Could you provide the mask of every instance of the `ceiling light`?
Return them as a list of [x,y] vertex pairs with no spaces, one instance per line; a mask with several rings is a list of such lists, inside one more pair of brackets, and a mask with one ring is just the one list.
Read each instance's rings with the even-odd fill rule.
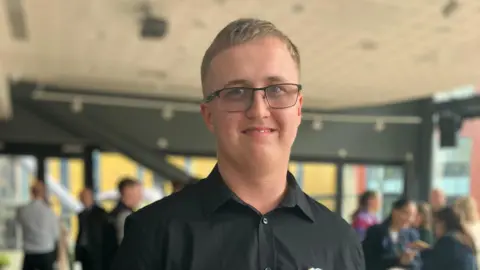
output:
[[167,121],[171,120],[174,116],[174,111],[172,106],[170,105],[165,105],[163,109],[162,110],[162,118],[166,121]]
[[448,0],[448,1],[442,8],[442,15],[446,18],[450,17],[458,8],[458,1],[456,0]]
[[342,148],[342,150],[341,148],[338,152],[338,155],[342,158],[346,158],[348,154],[347,150]]
[[74,153],[78,154],[83,152],[84,151],[84,147],[82,145],[76,144],[64,144],[66,145],[62,145],[62,152],[67,153],[73,154]]
[[76,113],[80,113],[83,109],[83,103],[81,97],[75,97],[72,102],[71,107],[72,112]]
[[158,139],[157,142],[157,146],[162,149],[164,149],[168,148],[168,140],[165,138],[162,137]]
[[321,119],[314,119],[312,122],[312,129],[318,131],[322,129],[323,127],[323,121],[322,123]]
[[380,119],[376,121],[374,128],[374,130],[378,132],[382,132],[385,128],[385,126],[386,126],[384,121]]

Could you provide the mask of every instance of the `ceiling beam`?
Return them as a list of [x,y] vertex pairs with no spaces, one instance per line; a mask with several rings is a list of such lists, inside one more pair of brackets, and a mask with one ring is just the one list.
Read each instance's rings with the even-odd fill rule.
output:
[[101,145],[118,151],[122,153],[168,179],[175,182],[188,183],[192,181],[192,177],[182,170],[174,166],[167,161],[164,155],[159,155],[159,153],[146,148],[136,143],[132,140],[123,136],[119,136],[114,130],[109,129],[104,125],[96,123],[94,119],[88,119],[79,114],[68,113],[63,110],[56,110],[35,102],[31,102],[24,107],[29,108],[39,116],[50,121],[54,124],[61,127],[65,130],[82,137],[89,138]]

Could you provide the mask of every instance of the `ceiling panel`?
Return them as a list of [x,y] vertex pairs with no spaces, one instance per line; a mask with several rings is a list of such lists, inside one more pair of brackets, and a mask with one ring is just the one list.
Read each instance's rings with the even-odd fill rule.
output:
[[[168,19],[170,24],[168,35],[164,39],[152,41],[139,39],[139,1],[129,0],[38,0],[23,1],[29,33],[28,41],[14,41],[6,24],[0,24],[0,59],[7,74],[70,86],[103,88],[110,91],[138,93],[153,95],[197,98],[201,96],[199,70],[203,53],[217,32],[230,21],[239,17],[252,16],[271,20],[287,33],[300,48],[302,59],[302,78],[305,90],[305,102],[308,107],[331,108],[376,104],[427,96],[437,92],[467,84],[478,84],[480,80],[480,33],[477,29],[480,24],[480,0],[462,0],[455,11],[447,18],[442,15],[442,9],[447,1],[433,0],[407,0],[394,2],[387,0],[305,0],[301,1],[245,0],[196,0],[152,1],[155,13]],[[1,8],[0,18],[6,18],[4,6]]]

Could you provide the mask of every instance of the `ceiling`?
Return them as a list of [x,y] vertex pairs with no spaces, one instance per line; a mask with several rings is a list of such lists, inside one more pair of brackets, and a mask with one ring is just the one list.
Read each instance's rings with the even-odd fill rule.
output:
[[[300,49],[302,60],[302,82],[304,86],[305,103],[308,107],[325,109],[385,103],[429,96],[433,93],[480,82],[480,0],[458,0],[458,7],[448,17],[442,16],[442,9],[449,0],[404,0],[400,1],[382,0],[241,0],[176,0],[152,1],[155,14],[167,18],[170,26],[166,37],[159,40],[142,40],[138,35],[140,14],[136,6],[141,0],[37,0],[33,1],[3,0],[0,10],[0,61],[6,74],[15,78],[32,79],[47,83],[84,88],[98,88],[110,91],[191,99],[201,97],[199,69],[203,53],[217,32],[230,21],[240,17],[258,17],[272,21],[294,40]],[[16,19],[8,15],[5,3],[17,2],[15,16],[25,16],[27,40],[14,39],[12,24]]]
[[[1,64],[0,66],[0,120],[7,120],[11,118],[12,116],[12,110],[10,98],[10,90],[8,86],[8,80],[2,69]],[[1,145],[0,143],[0,147],[1,149]]]

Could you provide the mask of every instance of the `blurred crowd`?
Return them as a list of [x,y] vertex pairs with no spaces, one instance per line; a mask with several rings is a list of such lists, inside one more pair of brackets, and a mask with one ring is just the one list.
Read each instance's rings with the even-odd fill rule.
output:
[[[132,178],[127,177],[120,180],[117,186],[119,197],[113,209],[108,212],[97,203],[92,189],[86,188],[80,192],[79,198],[84,208],[78,215],[78,233],[75,237],[75,243],[72,253],[69,248],[67,231],[53,211],[48,199],[47,190],[43,182],[35,182],[31,188],[31,201],[18,209],[16,219],[22,229],[23,249],[24,253],[23,270],[30,270],[73,269],[73,263],[78,262],[83,270],[96,270],[109,269],[117,249],[123,238],[124,224],[127,217],[140,206],[143,196],[143,189],[141,183]],[[178,184],[174,186],[174,192],[179,190],[183,187]]]
[[361,195],[358,209],[352,214],[352,224],[362,242],[367,270],[407,269],[418,270],[434,270],[441,269],[470,270],[477,269],[477,246],[480,240],[480,224],[478,218],[477,204],[472,197],[459,197],[452,205],[448,205],[444,193],[438,189],[434,189],[431,193],[429,202],[417,202],[401,197],[392,204],[390,215],[384,220],[379,220],[377,216],[381,203],[381,195],[370,190]]
[[[459,197],[452,205],[448,205],[444,193],[438,189],[431,191],[429,202],[417,202],[401,197],[392,204],[389,216],[384,220],[379,220],[378,216],[382,202],[381,194],[373,191],[366,191],[359,198],[358,209],[351,215],[351,223],[362,243],[367,270],[409,269],[418,270],[450,269],[463,270],[477,269],[477,246],[480,240],[480,225],[476,201],[470,197]],[[71,257],[70,255],[66,231],[50,206],[44,182],[36,182],[31,188],[31,201],[18,209],[16,218],[22,229],[24,255],[23,270],[73,269],[72,262],[80,264],[83,270],[108,270],[123,237],[125,219],[141,205],[143,189],[140,182],[130,178],[122,178],[118,184],[119,197],[113,210],[107,211],[96,203],[93,190],[87,188],[81,191],[79,198],[85,208],[78,214],[78,232]],[[184,186],[178,184],[174,186],[174,192],[181,190]]]

